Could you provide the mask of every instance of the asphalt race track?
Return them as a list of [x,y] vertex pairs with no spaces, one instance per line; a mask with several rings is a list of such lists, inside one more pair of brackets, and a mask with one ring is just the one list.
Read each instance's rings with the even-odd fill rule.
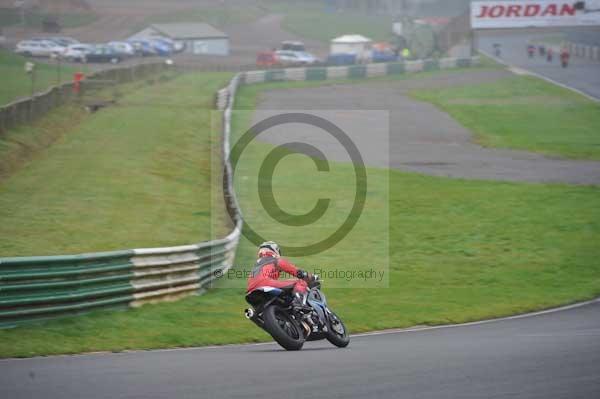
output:
[[[478,42],[479,49],[493,55],[493,43],[501,44],[501,55],[500,59],[510,65],[528,70],[578,90],[600,100],[600,62],[578,57],[571,56],[568,68],[564,69],[560,66],[560,59],[558,54],[554,54],[553,61],[549,62],[538,54],[533,58],[529,58],[526,51],[528,40],[552,35],[552,31],[544,33],[506,33],[498,34],[481,32]],[[600,31],[595,33],[600,37]]]
[[97,354],[43,358],[0,360],[0,398],[42,398],[47,399],[92,398],[243,398],[332,397],[355,398],[544,398],[600,398],[600,300],[577,308],[527,317],[494,321],[478,324],[354,337],[347,349],[337,349],[325,341],[307,343],[301,352],[286,352],[275,344],[267,344],[110,354]]

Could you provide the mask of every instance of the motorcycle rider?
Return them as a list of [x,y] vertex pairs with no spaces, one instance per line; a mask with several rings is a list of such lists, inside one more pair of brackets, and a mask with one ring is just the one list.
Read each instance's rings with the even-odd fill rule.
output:
[[[281,250],[278,244],[272,241],[268,241],[261,244],[258,249],[258,258],[249,278],[247,282],[247,291],[248,293],[260,287],[288,288],[293,287],[294,300],[293,306],[299,308],[305,307],[306,303],[306,295],[308,291],[307,281],[310,281],[315,278],[307,272],[299,269],[293,264],[287,260],[281,257]],[[282,271],[295,277],[297,279],[278,280]]]
[[570,54],[569,50],[567,46],[563,46],[561,49],[560,54],[561,63],[563,68],[567,68],[570,56]]

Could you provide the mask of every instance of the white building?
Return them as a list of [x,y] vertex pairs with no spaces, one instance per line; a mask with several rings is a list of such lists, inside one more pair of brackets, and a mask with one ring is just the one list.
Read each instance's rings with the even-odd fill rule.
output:
[[351,54],[356,55],[358,60],[364,59],[368,59],[370,56],[372,40],[361,35],[344,35],[331,40],[330,50],[330,54]]
[[166,37],[184,45],[184,52],[192,54],[221,55],[229,55],[229,38],[227,34],[205,23],[166,23],[164,24],[154,24],[130,37],[129,39],[148,39],[154,37]]

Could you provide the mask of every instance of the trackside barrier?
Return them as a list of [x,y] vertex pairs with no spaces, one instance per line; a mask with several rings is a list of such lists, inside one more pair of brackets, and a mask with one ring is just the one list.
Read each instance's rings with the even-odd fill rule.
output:
[[224,123],[223,155],[224,159],[223,188],[227,205],[235,217],[233,230],[225,238],[191,245],[62,256],[0,258],[0,327],[10,327],[26,322],[43,320],[78,314],[99,308],[132,307],[153,302],[177,299],[186,295],[202,293],[214,279],[226,272],[233,264],[242,226],[242,221],[233,188],[229,159],[229,141],[231,110],[239,78],[235,77],[227,88],[220,90],[217,95],[217,106],[225,111],[223,115]]
[[568,44],[569,52],[576,57],[585,58],[596,61],[600,61],[600,46],[595,46],[583,44],[569,42]]
[[[571,56],[575,57],[588,59],[594,61],[600,61],[600,47],[570,42],[565,42]],[[563,45],[547,45],[546,43],[547,48],[551,48],[555,54],[559,55]],[[539,42],[534,42],[531,44],[539,45],[545,43]]]
[[321,80],[333,80],[366,78],[389,75],[454,68],[459,67],[467,67],[479,64],[479,57],[474,57],[470,58],[450,58],[419,60],[390,63],[379,63],[359,65],[341,66],[295,68],[264,70],[243,72],[239,74],[240,83],[249,84],[278,81],[293,81],[304,80],[308,81]]
[[0,327],[10,327],[25,322],[49,319],[82,313],[93,309],[137,306],[150,302],[172,300],[187,295],[203,292],[215,278],[228,270],[233,264],[242,229],[243,220],[233,185],[231,165],[229,161],[230,149],[231,119],[237,90],[240,85],[279,80],[313,80],[362,78],[441,68],[475,65],[479,59],[447,59],[431,62],[427,60],[399,63],[307,68],[297,68],[237,73],[227,86],[216,93],[215,101],[218,109],[223,111],[223,192],[228,213],[233,216],[234,228],[225,238],[191,245],[60,256],[0,258]]
[[[73,91],[73,83],[63,83],[36,94],[31,97],[15,101],[6,105],[0,106],[0,135],[4,131],[15,127],[19,125],[37,120],[51,110],[71,101],[79,97]],[[116,83],[126,83],[145,78],[163,71],[167,69],[172,68],[164,63],[146,63],[128,67],[114,68],[96,72],[89,75],[82,82],[81,89],[84,91],[93,88],[92,81],[108,81]]]

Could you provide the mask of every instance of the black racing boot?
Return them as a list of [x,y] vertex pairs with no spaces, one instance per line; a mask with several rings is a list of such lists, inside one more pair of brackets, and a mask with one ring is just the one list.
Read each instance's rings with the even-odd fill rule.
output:
[[292,308],[296,311],[300,312],[301,313],[308,313],[312,312],[310,307],[307,303],[307,294],[295,293],[294,296],[292,303]]

